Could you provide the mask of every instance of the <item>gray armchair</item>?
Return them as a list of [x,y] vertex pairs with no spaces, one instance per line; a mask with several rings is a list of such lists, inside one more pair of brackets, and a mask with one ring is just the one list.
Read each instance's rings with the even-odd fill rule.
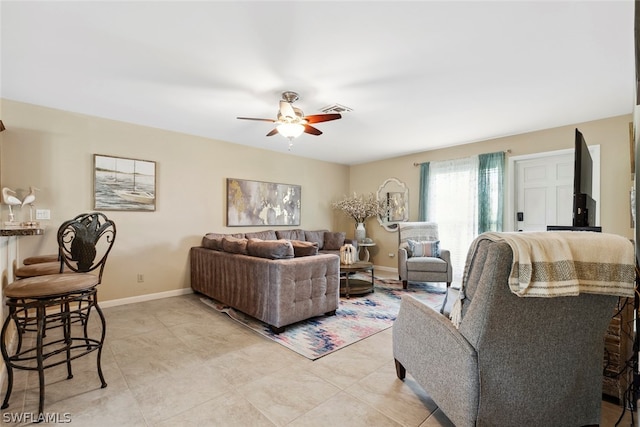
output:
[[428,222],[400,222],[398,230],[399,243],[398,256],[398,269],[399,277],[403,284],[403,289],[407,288],[408,282],[412,281],[423,282],[447,282],[447,289],[451,283],[453,275],[450,257],[450,251],[446,249],[440,249],[440,257],[418,256],[410,256],[409,245],[409,240],[421,242],[426,241],[439,241],[438,226],[436,223]]
[[569,297],[543,298],[521,298],[512,293],[507,283],[513,257],[512,251],[508,243],[483,240],[477,247],[468,272],[460,326],[457,330],[448,318],[407,295],[403,296],[399,313],[393,327],[393,350],[398,378],[403,379],[408,371],[456,426],[578,426],[599,424],[602,396],[604,337],[617,300],[617,296],[585,294]]

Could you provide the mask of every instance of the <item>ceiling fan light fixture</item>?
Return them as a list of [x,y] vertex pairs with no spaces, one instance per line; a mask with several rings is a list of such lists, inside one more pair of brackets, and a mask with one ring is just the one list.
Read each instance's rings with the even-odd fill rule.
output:
[[283,136],[291,140],[300,136],[304,131],[304,125],[297,123],[281,123],[277,125],[277,131]]
[[282,100],[279,101],[279,107],[276,120],[270,119],[246,117],[237,117],[237,119],[263,121],[269,122],[275,124],[275,128],[265,135],[269,137],[278,133],[289,140],[289,151],[291,149],[294,139],[298,137],[303,133],[307,133],[315,136],[322,135],[321,131],[313,126],[313,124],[339,119],[342,117],[340,113],[322,114],[316,114],[305,116],[302,110],[296,107],[291,104],[299,98],[297,93],[290,91],[282,92]]

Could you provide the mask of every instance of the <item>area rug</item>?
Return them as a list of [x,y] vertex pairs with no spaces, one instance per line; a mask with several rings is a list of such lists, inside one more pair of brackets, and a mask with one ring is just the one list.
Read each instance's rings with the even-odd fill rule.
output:
[[401,296],[409,293],[435,310],[440,308],[444,299],[443,287],[427,283],[411,283],[408,289],[404,290],[399,280],[375,278],[375,292],[360,296],[353,296],[349,299],[342,297],[336,315],[315,317],[286,327],[285,331],[279,334],[272,333],[268,326],[264,323],[211,299],[201,298],[202,302],[220,312],[226,313],[230,317],[254,331],[312,360],[317,359],[391,327],[398,313]]

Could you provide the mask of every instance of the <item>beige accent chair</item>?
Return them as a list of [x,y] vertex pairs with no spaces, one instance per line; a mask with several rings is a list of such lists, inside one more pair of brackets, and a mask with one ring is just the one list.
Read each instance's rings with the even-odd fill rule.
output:
[[521,298],[511,292],[508,283],[512,262],[512,251],[508,243],[483,240],[476,249],[469,270],[459,329],[445,316],[408,295],[403,295],[398,316],[393,326],[393,350],[398,378],[403,379],[408,372],[457,427],[486,426],[581,426],[599,424],[602,398],[604,337],[618,298],[611,295],[581,294],[577,296],[549,298]]
[[446,249],[440,249],[440,257],[409,257],[408,240],[421,241],[435,241],[439,240],[438,225],[432,222],[400,222],[398,230],[399,245],[398,254],[398,271],[399,277],[403,284],[403,288],[406,289],[410,281],[423,282],[446,282],[448,289],[451,284],[453,274],[451,262],[450,251]]

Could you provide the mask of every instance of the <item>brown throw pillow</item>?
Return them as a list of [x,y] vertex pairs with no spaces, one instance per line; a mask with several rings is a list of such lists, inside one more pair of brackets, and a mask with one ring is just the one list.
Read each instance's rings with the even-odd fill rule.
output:
[[249,239],[247,243],[247,248],[248,254],[252,256],[270,259],[286,259],[294,257],[294,250],[290,241],[282,239],[280,240],[271,240]]
[[297,240],[292,240],[291,242],[293,249],[295,258],[296,257],[312,256],[318,254],[318,246],[316,242],[301,241]]
[[277,240],[278,238],[275,231],[273,230],[264,230],[264,231],[245,233],[245,238],[250,239],[254,238],[264,240]]
[[324,232],[324,243],[323,250],[339,250],[344,244],[346,236],[346,232]]
[[241,233],[233,234],[232,235],[219,233],[208,233],[203,236],[202,241],[200,245],[206,248],[216,250],[223,250],[222,243],[222,239],[229,236],[231,237],[242,238],[245,236]]
[[294,240],[305,241],[305,234],[304,230],[300,229],[292,229],[290,230],[276,230],[276,234],[278,239]]
[[315,231],[305,231],[305,240],[308,242],[316,242],[318,245],[318,249],[323,249],[324,245],[324,235],[327,230],[317,230]]
[[225,252],[241,254],[248,254],[247,249],[247,244],[248,240],[245,238],[237,238],[229,236],[225,236],[222,240],[222,247]]

